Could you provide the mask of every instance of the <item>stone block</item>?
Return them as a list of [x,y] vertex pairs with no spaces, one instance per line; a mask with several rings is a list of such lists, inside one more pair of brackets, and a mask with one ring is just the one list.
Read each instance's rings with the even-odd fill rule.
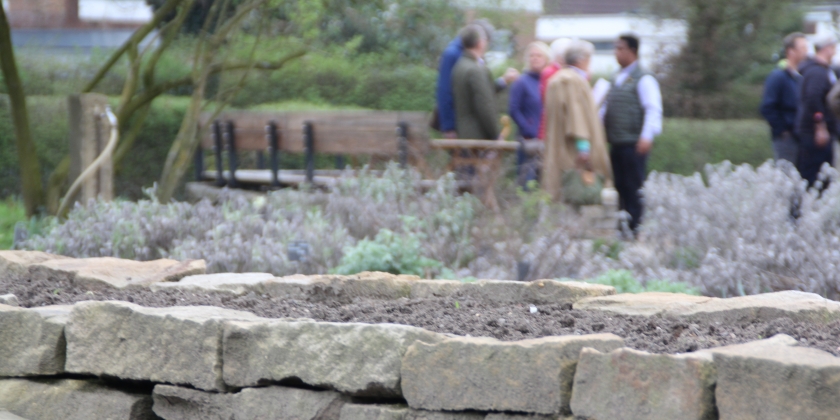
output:
[[272,281],[268,281],[264,286],[267,294],[272,297],[284,299],[294,299],[314,301],[336,300],[343,303],[349,303],[356,299],[371,299],[394,300],[410,296],[411,284],[420,279],[416,276],[399,275],[377,272],[365,272],[350,276],[327,275],[309,276],[298,275],[276,278]]
[[720,420],[747,419],[776,420],[800,419],[819,420],[838,419],[840,409],[840,358],[816,349],[796,346],[796,340],[786,335],[778,335],[769,339],[738,345],[712,349],[718,377],[715,394]]
[[163,290],[179,290],[188,292],[211,293],[221,293],[230,294],[238,296],[252,292],[262,295],[264,292],[264,286],[265,282],[274,279],[274,275],[267,273],[220,273],[218,274],[211,274],[188,276],[176,282],[160,282],[151,284],[150,289],[155,292]]
[[0,379],[0,406],[12,413],[30,420],[152,420],[157,418],[152,411],[152,397],[147,394],[136,394],[110,388],[95,380],[53,379],[30,380],[26,379]]
[[67,356],[66,371],[74,373],[115,376],[122,379],[139,380],[176,384],[187,384],[200,389],[211,390],[221,390],[226,389],[222,380],[222,339],[224,322],[230,320],[254,320],[261,319],[250,313],[213,307],[188,307],[148,308],[124,302],[85,302],[75,304],[65,331],[67,340]]
[[626,293],[609,296],[595,297],[580,300],[573,305],[574,309],[602,311],[623,315],[634,316],[648,316],[663,315],[667,312],[676,312],[683,308],[705,303],[714,298],[675,293],[652,292],[634,294]]
[[416,343],[410,347],[403,358],[402,371],[402,392],[411,408],[429,410],[452,410],[504,411],[543,414],[568,413],[573,379],[581,348],[589,347],[608,352],[623,346],[623,339],[611,334],[593,334],[595,335],[551,337],[513,342],[503,342],[490,338],[455,337],[436,344]]
[[67,257],[36,251],[6,250],[8,251],[0,251],[0,279],[5,279],[8,281],[15,282],[29,278],[29,266],[35,264],[42,263],[50,260],[59,259],[70,259]]
[[0,305],[0,376],[11,377],[49,375],[64,373],[65,357],[65,342],[64,329],[72,306],[52,306],[29,309]]
[[410,410],[404,420],[482,420],[485,418],[485,414],[471,413],[461,413],[439,412],[419,410]]
[[0,420],[28,420],[13,414],[5,410],[0,409]]
[[408,407],[403,405],[380,405],[346,404],[342,407],[340,420],[405,420],[409,412]]
[[840,302],[830,300],[816,294],[797,291],[784,291],[722,299],[713,299],[699,305],[682,308],[673,315],[697,320],[716,321],[725,323],[738,322],[749,322],[755,320],[766,321],[786,317],[796,321],[801,321],[825,323],[840,319]]
[[335,392],[327,391],[315,391],[274,386],[259,388],[246,388],[237,393],[216,393],[166,385],[156,385],[153,394],[155,414],[166,420],[243,420],[266,419],[313,420],[339,420],[346,398]]
[[408,347],[416,342],[435,343],[443,340],[445,336],[414,327],[391,324],[328,323],[307,321],[262,320],[255,322],[229,322],[225,329],[224,340],[224,380],[228,385],[238,387],[254,386],[267,381],[279,381],[291,378],[297,378],[309,385],[333,389],[352,395],[379,396],[399,396],[401,360]]
[[749,322],[755,320],[765,321],[785,317],[798,321],[819,322],[829,322],[840,318],[840,302],[832,301],[815,294],[796,291],[779,292],[722,299],[671,293],[652,292],[636,294],[624,294],[583,299],[574,304],[574,309],[604,311],[624,315],[652,316],[656,315],[674,318],[683,318],[700,321],[731,322]]
[[615,289],[609,286],[599,285],[573,281],[563,282],[551,280],[539,280],[531,282],[526,282],[495,280],[482,280],[470,282],[428,280],[412,283],[411,298],[460,297],[467,297],[487,302],[504,304],[515,303],[554,304],[571,304],[585,298],[596,296],[605,296],[615,294]]
[[484,420],[574,420],[572,416],[544,415],[537,415],[533,414],[529,415],[521,414],[492,413],[491,413],[486,416]]
[[605,353],[585,347],[581,353],[574,379],[571,409],[575,416],[590,419],[657,420],[717,420],[714,397],[715,371],[711,353],[694,353],[678,355],[654,354],[624,348]]
[[145,262],[106,257],[101,258],[71,259],[55,259],[36,264],[32,264],[29,269],[32,279],[43,280],[62,280],[70,282],[80,287],[92,290],[99,290],[113,288],[121,289],[131,287],[147,287],[151,284],[158,282],[178,281],[183,277],[205,273],[206,269],[204,260],[190,260],[182,262],[166,259]]
[[16,307],[20,306],[19,301],[15,295],[13,294],[6,294],[4,295],[0,295],[0,305],[4,305]]

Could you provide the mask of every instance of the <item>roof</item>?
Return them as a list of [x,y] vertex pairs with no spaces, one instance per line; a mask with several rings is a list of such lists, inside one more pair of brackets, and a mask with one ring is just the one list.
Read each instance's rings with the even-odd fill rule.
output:
[[544,0],[544,7],[546,15],[564,15],[587,14],[617,14],[638,11],[642,5],[642,0]]

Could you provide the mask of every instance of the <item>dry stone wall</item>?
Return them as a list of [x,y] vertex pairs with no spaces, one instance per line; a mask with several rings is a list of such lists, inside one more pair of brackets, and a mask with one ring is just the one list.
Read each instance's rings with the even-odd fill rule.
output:
[[[686,419],[839,419],[840,358],[815,349],[800,347],[795,339],[784,335],[740,345],[676,355],[646,353],[626,348],[621,338],[610,334],[575,335],[509,342],[486,338],[451,336],[402,325],[315,322],[307,319],[264,319],[247,312],[211,307],[148,308],[125,302],[109,301],[26,309],[0,303],[0,420],[212,419],[353,420]],[[568,303],[587,310],[731,321],[789,316],[818,321],[836,319],[840,304],[806,294],[789,292],[742,298],[716,299],[664,294],[616,295],[611,288],[580,283],[480,281],[474,283],[440,282],[369,272],[354,276],[275,277],[261,274],[197,276],[166,282],[195,267],[177,262],[142,272],[155,282],[130,287],[197,289],[235,295],[254,292],[312,300],[392,299],[426,296],[468,296],[493,302]],[[110,277],[128,279],[132,265],[107,260],[108,271],[95,267],[103,261],[75,260],[61,264],[73,278],[100,276],[90,287],[122,287],[106,280]],[[44,254],[0,254],[0,275],[20,281],[43,270],[44,262],[55,260]]]

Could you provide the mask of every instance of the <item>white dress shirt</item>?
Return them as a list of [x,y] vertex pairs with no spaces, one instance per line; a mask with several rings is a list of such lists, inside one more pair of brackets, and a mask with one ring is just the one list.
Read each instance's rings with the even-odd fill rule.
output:
[[[644,75],[639,81],[637,85],[637,91],[640,103],[645,112],[643,127],[639,138],[649,141],[653,141],[655,137],[662,133],[662,116],[663,112],[662,99],[659,83],[652,75]],[[621,70],[616,76],[615,81],[615,86],[621,86],[638,65],[638,61]],[[606,100],[600,111],[603,120],[608,104]]]

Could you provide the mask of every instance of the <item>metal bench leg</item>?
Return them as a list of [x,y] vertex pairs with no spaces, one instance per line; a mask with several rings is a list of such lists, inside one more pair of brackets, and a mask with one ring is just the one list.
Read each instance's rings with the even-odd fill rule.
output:
[[219,120],[215,120],[212,125],[214,145],[213,149],[215,157],[216,177],[216,186],[221,187],[226,184],[223,174],[223,139],[221,123]]
[[266,127],[269,149],[269,155],[271,171],[271,187],[280,187],[279,176],[279,137],[276,122],[272,121]]
[[229,185],[234,188],[238,187],[238,183],[235,176],[238,164],[237,157],[235,135],[235,127],[233,121],[227,121],[226,126],[225,135],[228,148],[228,160],[230,176]]
[[305,145],[305,164],[306,182],[310,184],[314,183],[314,146],[315,148],[314,139],[313,123],[308,121],[304,123],[303,130]]
[[408,123],[404,122],[399,122],[397,129],[398,155],[398,161],[401,169],[406,169],[408,160]]

